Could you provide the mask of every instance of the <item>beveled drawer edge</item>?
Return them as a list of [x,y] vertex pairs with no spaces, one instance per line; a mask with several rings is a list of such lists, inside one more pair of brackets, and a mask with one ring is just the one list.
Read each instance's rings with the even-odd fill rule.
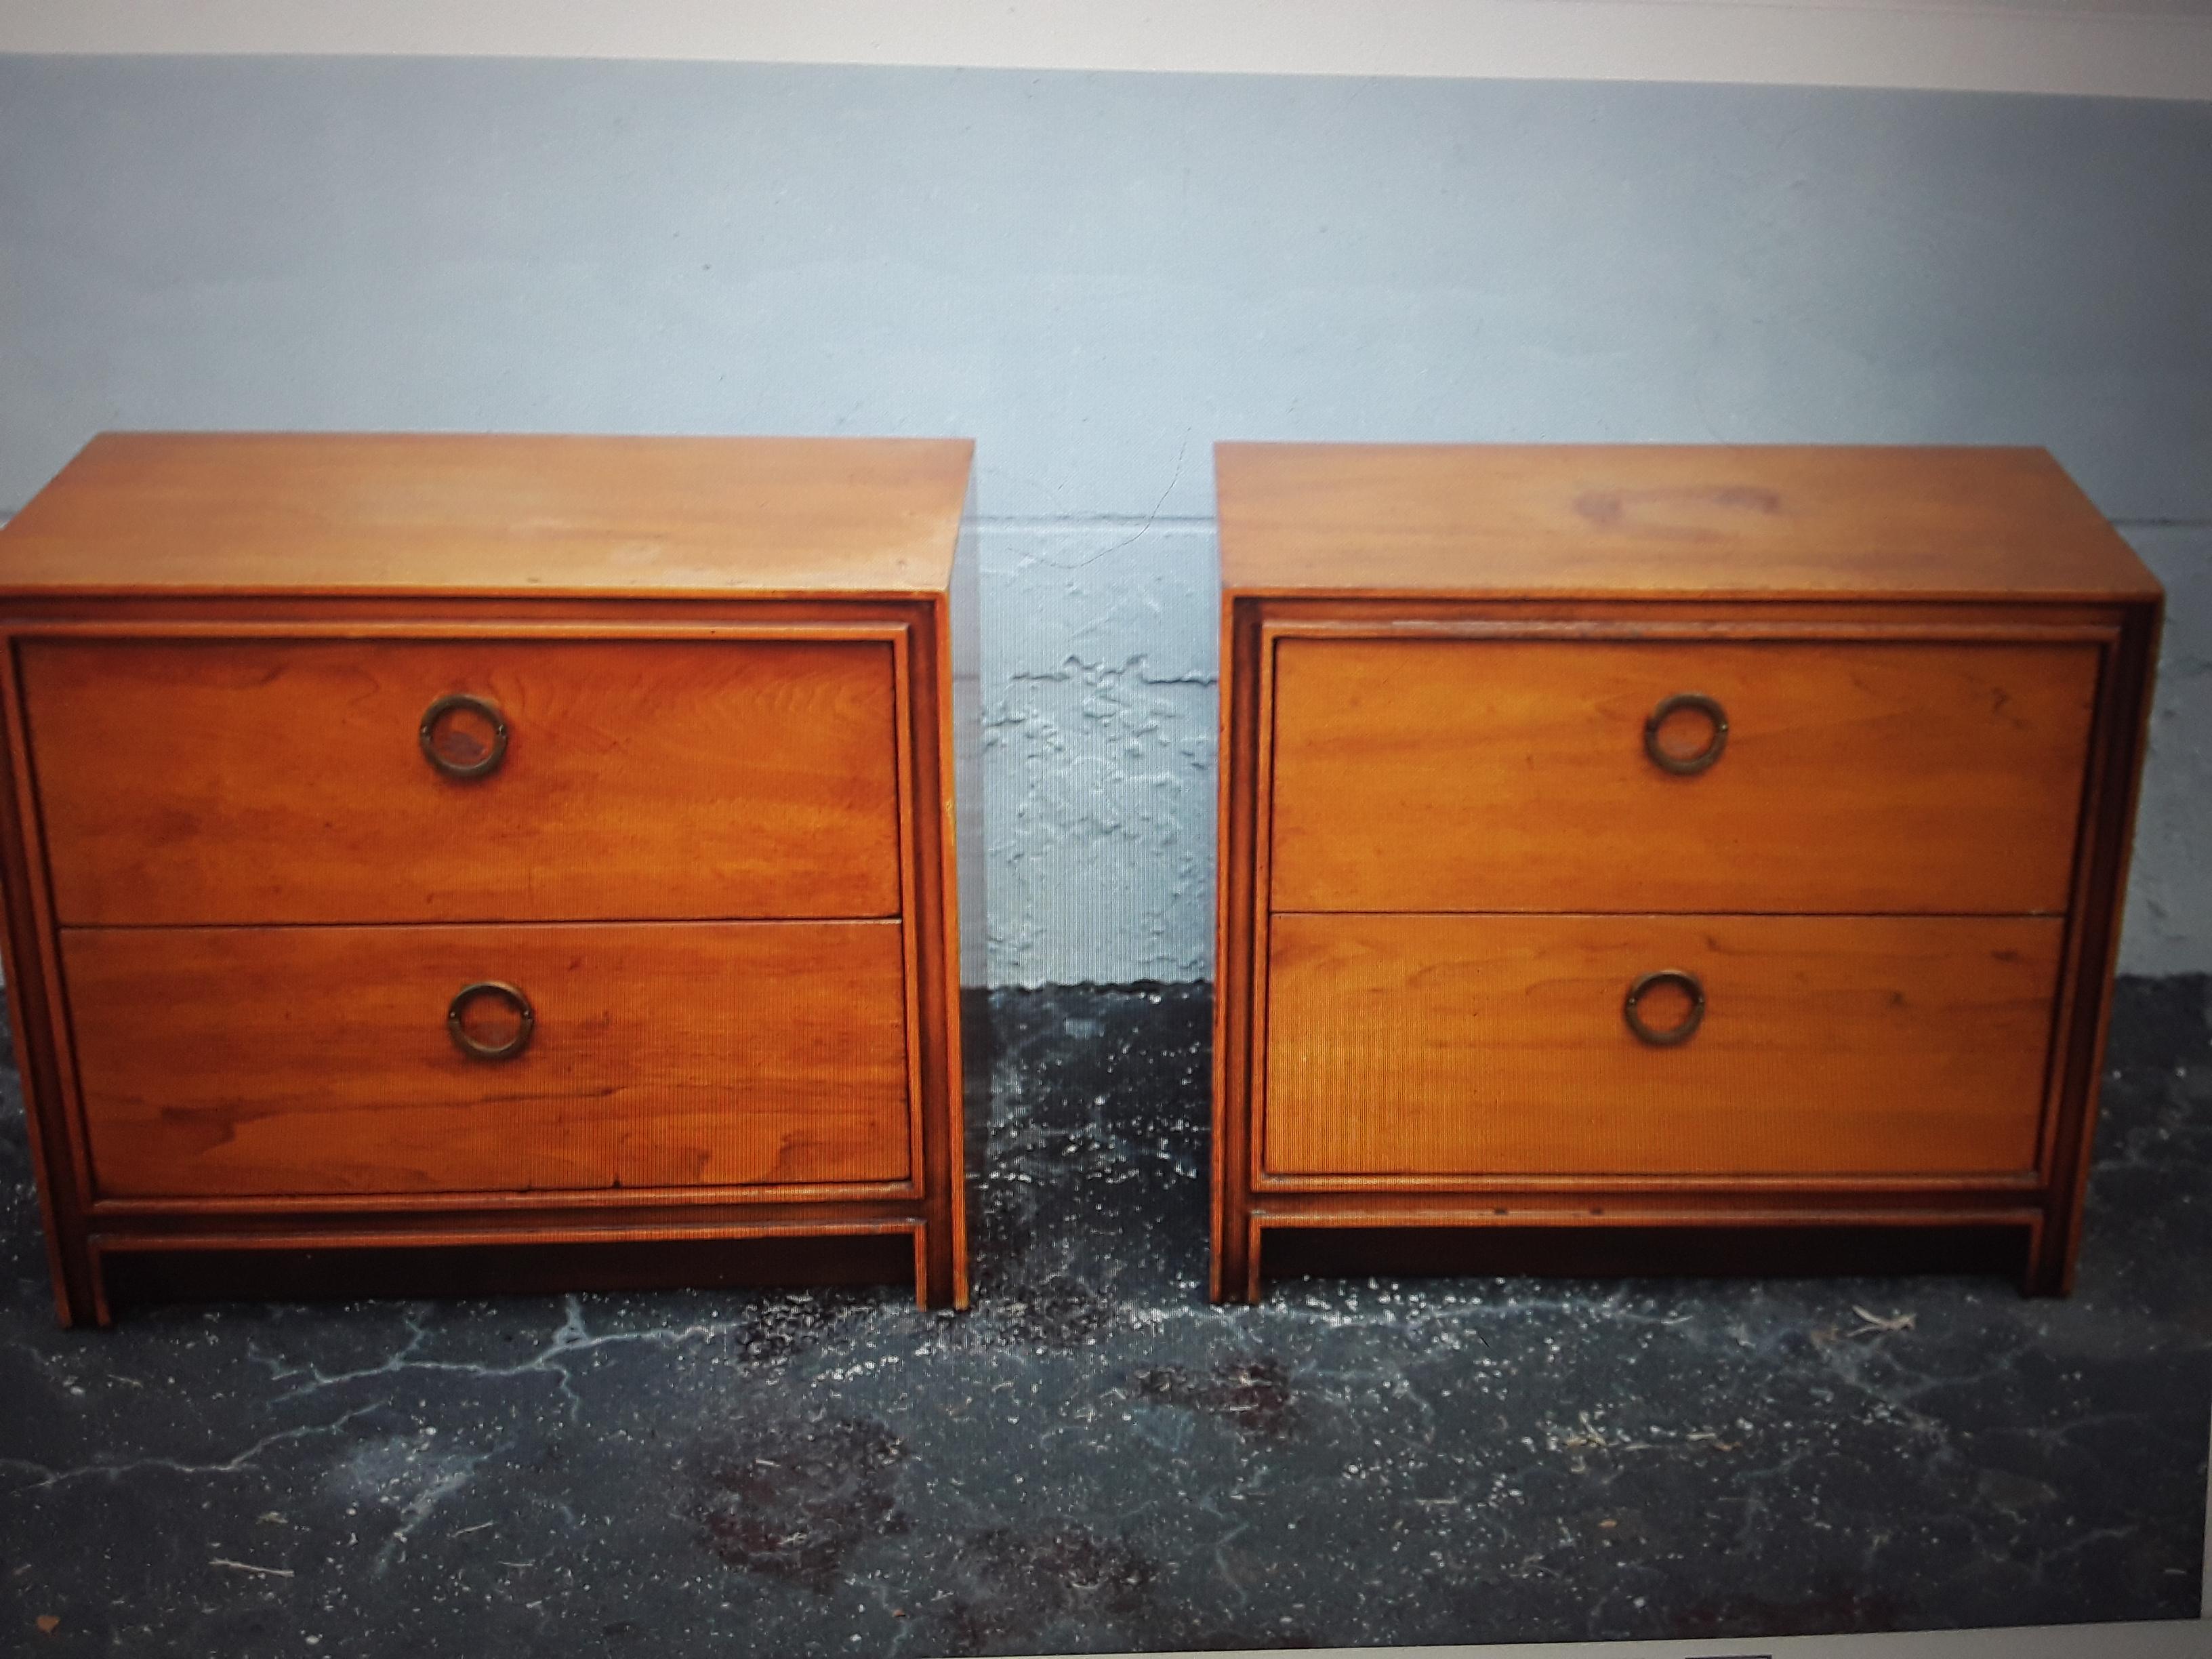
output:
[[1488,640],[1589,641],[1674,641],[1692,643],[1711,642],[1964,644],[2092,644],[2111,647],[2119,638],[2119,624],[2021,622],[1801,621],[1790,619],[1700,622],[1618,618],[1575,620],[1481,618],[1435,619],[1379,617],[1370,620],[1265,619],[1260,627],[1262,648],[1271,653],[1277,643],[1286,639],[1389,641]]
[[919,1200],[924,1194],[918,1170],[904,1181],[729,1184],[692,1186],[462,1189],[255,1195],[96,1197],[86,1212],[95,1218],[116,1220],[361,1213],[384,1214],[474,1211],[491,1212],[660,1206],[684,1208],[704,1206],[854,1201],[874,1200]]
[[916,816],[927,805],[916,799],[914,749],[918,738],[912,692],[912,629],[902,625],[890,641],[893,654],[893,751],[897,828],[902,1011],[907,1081],[908,1179],[918,1196],[927,1186],[923,1103],[925,1063],[922,1040],[920,975],[921,971],[916,890],[919,845]]
[[1938,1206],[1911,1201],[1913,1195],[1866,1192],[1859,1204],[1837,1200],[1832,1194],[1810,1194],[1806,1203],[1700,1203],[1722,1194],[1686,1194],[1679,1203],[1663,1202],[1663,1194],[1647,1194],[1644,1202],[1612,1203],[1526,1191],[1505,1195],[1514,1201],[1480,1207],[1424,1205],[1421,1194],[1346,1194],[1322,1191],[1316,1194],[1277,1194],[1273,1202],[1252,1205],[1252,1222],[1273,1228],[1507,1228],[1510,1225],[1553,1225],[1559,1229],[1600,1225],[1831,1225],[1856,1220],[1928,1228],[1982,1224],[2015,1225],[2044,1218],[2040,1203],[2019,1203],[2016,1194],[1953,1194],[1959,1201]]
[[1949,598],[1872,599],[1842,592],[1826,595],[1779,598],[1718,593],[1707,596],[1658,595],[1649,598],[1461,598],[1424,592],[1330,597],[1265,592],[1233,592],[1225,598],[1274,623],[1288,625],[1332,625],[1497,623],[1578,626],[1616,622],[1693,628],[1801,625],[1858,628],[2016,626],[2109,628],[2121,626],[2136,600],[2118,597],[2055,599],[1988,594]]
[[395,639],[562,641],[672,640],[811,642],[895,643],[911,633],[912,623],[896,621],[836,622],[800,620],[781,623],[592,622],[488,618],[481,621],[312,620],[103,620],[85,618],[1,622],[12,647],[21,641],[44,639],[325,641]]
[[423,1228],[364,1227],[352,1231],[286,1231],[258,1229],[127,1233],[94,1232],[88,1241],[95,1250],[108,1252],[256,1249],[298,1250],[514,1242],[610,1243],[684,1238],[734,1238],[787,1233],[807,1236],[915,1231],[924,1224],[922,1218],[902,1215],[857,1216],[848,1213],[840,1216],[735,1216],[725,1220],[690,1223],[649,1223],[592,1229],[562,1228],[557,1240],[532,1241],[528,1225]]
[[431,920],[247,922],[111,922],[62,924],[56,931],[58,937],[142,933],[236,933],[362,932],[394,929],[580,929],[624,927],[817,927],[898,922],[902,914],[894,909],[875,914],[769,915],[739,913],[665,916],[608,916],[516,919],[495,916],[464,916]]
[[1255,771],[1250,826],[1253,837],[1249,929],[1248,936],[1250,1020],[1245,1058],[1244,1167],[1241,1177],[1246,1193],[1255,1192],[1264,1174],[1268,1061],[1268,1005],[1273,981],[1272,939],[1274,890],[1272,866],[1274,844],[1276,719],[1277,626],[1261,608],[1255,635],[1257,655]]
[[1908,910],[1719,909],[1706,908],[1674,909],[1647,906],[1618,910],[1476,908],[1379,909],[1372,908],[1327,909],[1307,907],[1269,907],[1270,917],[1409,918],[1439,917],[1517,919],[1540,917],[1561,920],[1601,920],[1635,917],[1747,919],[1784,917],[1844,920],[1991,920],[2061,921],[2071,915],[2070,909],[1978,911],[1911,909]]
[[1362,1173],[1288,1175],[1263,1172],[1251,1189],[1255,1193],[1350,1194],[1521,1194],[1539,1193],[1703,1195],[1768,1190],[1844,1194],[1909,1194],[1927,1191],[2018,1194],[2042,1192],[2047,1182],[2038,1170],[1983,1171],[1954,1174],[1835,1172],[1832,1173],[1642,1174],[1593,1170],[1569,1174],[1382,1175]]

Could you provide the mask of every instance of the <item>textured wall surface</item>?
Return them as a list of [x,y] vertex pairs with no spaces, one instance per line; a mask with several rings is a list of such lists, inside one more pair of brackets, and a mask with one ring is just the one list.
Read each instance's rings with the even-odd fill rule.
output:
[[0,507],[19,504],[96,428],[145,426],[952,434],[978,438],[978,622],[959,666],[980,728],[981,797],[971,788],[969,974],[1006,983],[1201,977],[1209,969],[1215,653],[1210,445],[1217,439],[2037,442],[2050,447],[2174,583],[2177,607],[2127,952],[2131,967],[2212,969],[2212,882],[2189,847],[2188,817],[2207,799],[2203,611],[2212,533],[2212,105],[1783,88],[508,61],[0,58]]
[[981,658],[990,971],[1000,982],[1030,985],[1104,980],[1200,980],[1212,975],[1218,605],[1217,562],[1211,523],[1133,523],[1099,526],[991,525],[981,538],[983,629]]
[[2130,539],[2167,587],[2167,606],[2148,763],[2144,775],[2123,945],[2123,966],[2148,975],[2204,971],[2212,964],[2212,526],[2137,528]]

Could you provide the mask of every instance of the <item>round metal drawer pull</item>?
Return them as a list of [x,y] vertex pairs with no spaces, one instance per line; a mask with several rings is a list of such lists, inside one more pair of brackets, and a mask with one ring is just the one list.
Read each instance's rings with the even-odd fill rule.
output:
[[[513,1060],[527,1048],[534,1030],[534,1010],[524,993],[514,985],[495,981],[478,981],[465,986],[455,994],[448,1006],[447,1019],[448,1032],[458,1048],[471,1059],[495,1061]],[[469,1034],[464,1019],[468,1005],[482,997],[495,998],[507,1004],[516,1018],[518,1028],[514,1036],[502,1044],[486,1044]]]
[[[1629,988],[1623,1004],[1623,1017],[1630,1030],[1640,1042],[1653,1047],[1676,1047],[1688,1041],[1700,1025],[1706,1008],[1704,988],[1696,975],[1685,970],[1664,969],[1642,975]],[[1647,1024],[1640,1014],[1639,1002],[1650,990],[1666,984],[1677,987],[1690,998],[1690,1011],[1680,1024],[1662,1030]]]
[[[1653,710],[1644,723],[1644,744],[1648,757],[1664,771],[1679,775],[1694,775],[1710,768],[1719,759],[1726,745],[1729,728],[1724,709],[1716,699],[1698,692],[1683,692],[1667,696]],[[1684,710],[1703,714],[1711,724],[1711,735],[1705,749],[1686,756],[1669,752],[1660,742],[1660,730],[1671,716]]]
[[[431,765],[442,775],[462,781],[483,778],[498,769],[503,760],[508,743],[508,730],[498,706],[487,699],[471,695],[456,693],[440,696],[428,706],[422,718],[418,732],[421,749]],[[462,713],[474,715],[490,727],[491,737],[477,758],[457,760],[443,751],[439,744],[441,731],[449,716]]]

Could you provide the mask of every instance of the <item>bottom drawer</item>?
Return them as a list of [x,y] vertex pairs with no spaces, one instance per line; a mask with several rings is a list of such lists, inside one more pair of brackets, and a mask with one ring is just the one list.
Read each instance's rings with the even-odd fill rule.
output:
[[[2034,1168],[2063,925],[2058,919],[1361,915],[1296,914],[1272,917],[1262,1126],[1263,1170],[1281,1176],[1906,1175],[2022,1172]],[[1672,969],[1696,977],[1703,1012],[1685,1039],[1659,1047],[1632,1032],[1623,1012],[1630,988],[1644,975]],[[1684,983],[1668,979],[1650,987],[1637,1011],[1653,1037],[1676,1036],[1696,1006]]]
[[[902,937],[896,921],[842,922],[64,930],[63,963],[96,1194],[103,1197],[359,1194],[905,1181],[910,1170]],[[486,990],[459,1005],[460,1033],[448,1026],[461,988],[486,981],[514,987],[530,1007],[530,1026],[503,993]],[[522,1039],[510,1058],[466,1054],[459,1037],[495,1050]]]

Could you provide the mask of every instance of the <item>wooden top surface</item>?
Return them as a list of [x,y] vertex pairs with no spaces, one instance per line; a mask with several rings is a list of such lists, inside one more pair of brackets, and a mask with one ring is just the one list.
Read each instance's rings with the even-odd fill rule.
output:
[[115,433],[99,435],[0,532],[0,593],[354,592],[908,597],[945,589],[965,501],[972,444],[965,440],[663,438],[411,434]]
[[2159,595],[2157,580],[2047,453],[2039,449],[1805,447],[1364,446],[1222,443],[1216,447],[1223,584],[1230,593],[1589,599],[1664,597],[2139,599]]

